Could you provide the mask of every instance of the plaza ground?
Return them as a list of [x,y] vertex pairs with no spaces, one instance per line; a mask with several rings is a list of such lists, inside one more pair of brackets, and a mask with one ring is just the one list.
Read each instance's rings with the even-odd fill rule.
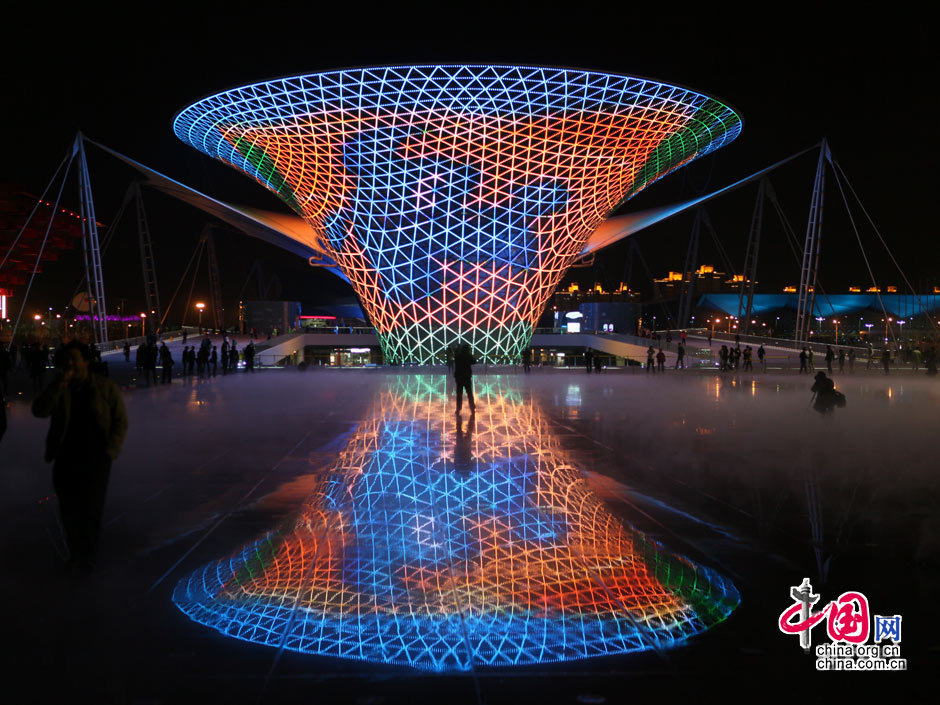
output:
[[[892,678],[892,687],[917,688],[936,666],[940,642],[926,617],[937,591],[940,554],[936,436],[940,395],[939,381],[908,373],[835,376],[849,403],[829,418],[810,409],[810,377],[793,374],[734,374],[697,370],[660,376],[624,369],[589,375],[580,370],[492,368],[475,378],[478,390],[494,384],[542,413],[556,440],[617,519],[730,579],[741,593],[741,604],[726,621],[674,648],[585,660],[437,675],[404,667],[296,653],[233,639],[189,619],[172,602],[173,589],[183,577],[255,539],[298,510],[319,475],[330,469],[352,432],[377,413],[376,402],[390,386],[417,375],[441,386],[445,370],[274,370],[125,391],[130,424],[123,452],[113,467],[98,571],[83,581],[67,576],[49,466],[41,460],[47,421],[32,419],[25,394],[10,403],[8,433],[0,445],[0,484],[6,642],[14,648],[5,687],[21,702],[79,701],[149,703],[200,701],[389,703],[410,702],[631,702],[642,696],[762,701],[753,688],[779,680],[800,686],[785,696],[812,702],[836,686],[850,693],[874,679]],[[779,633],[776,617],[791,604],[789,589],[808,576],[825,602],[850,589],[866,593],[874,614],[905,616],[902,655],[910,662],[907,674],[819,674],[793,637]]]

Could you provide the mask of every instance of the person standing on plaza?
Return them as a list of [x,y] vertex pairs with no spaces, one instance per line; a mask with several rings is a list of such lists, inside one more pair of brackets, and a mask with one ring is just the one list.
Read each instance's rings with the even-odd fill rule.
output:
[[854,373],[854,366],[856,358],[856,352],[854,348],[850,348],[848,352],[849,373],[851,374]]
[[91,353],[88,347],[75,340],[67,344],[63,371],[33,402],[32,413],[39,418],[52,417],[46,443],[45,460],[53,462],[53,481],[70,554],[70,563],[74,570],[86,573],[93,571],[111,465],[120,452],[128,425],[126,411],[117,385],[111,380],[96,374],[90,368]]
[[664,367],[666,356],[662,348],[659,348],[656,358],[658,370],[660,374],[664,374]]
[[5,345],[0,341],[0,395],[6,395],[8,392],[8,379],[9,373],[12,369],[12,365],[9,353]]
[[831,346],[827,344],[827,347],[825,355],[825,359],[829,376],[833,374],[832,363],[835,357],[834,351]]
[[593,354],[590,349],[586,349],[585,356],[584,358],[585,362],[586,371],[589,375],[591,373],[593,365]]
[[653,346],[649,346],[647,353],[647,364],[646,366],[648,374],[654,372],[655,357],[656,355],[655,350]]
[[466,391],[469,406],[471,411],[471,415],[475,415],[475,405],[472,380],[473,373],[472,366],[475,362],[469,344],[463,343],[457,349],[454,356],[454,378],[456,385],[456,414],[461,414],[463,392]]
[[720,368],[719,366],[720,371],[724,371],[729,368],[729,362],[730,352],[726,344],[722,344],[722,345],[719,351]]
[[885,375],[888,375],[890,370],[891,354],[889,347],[886,345],[883,350],[882,355],[882,359],[883,367]]
[[743,370],[753,372],[752,361],[752,349],[748,344],[745,348],[743,352],[743,357],[744,363]]
[[130,356],[131,348],[129,342],[126,341],[123,348],[124,357],[127,364],[130,360]]
[[171,353],[165,342],[161,344],[160,352],[162,371],[162,377],[161,382],[167,384],[172,384],[172,370],[174,363]]
[[808,357],[807,347],[804,346],[801,351],[799,355],[800,365],[799,373],[801,374],[805,372],[808,373]]
[[[522,359],[523,369],[525,373],[529,373],[531,364],[532,354],[532,349],[527,346],[522,353]],[[453,357],[450,353],[450,349],[448,347],[448,367],[451,371],[453,367]]]
[[215,377],[217,373],[218,353],[217,346],[213,345],[212,350],[210,357],[210,362],[212,369],[211,376]]
[[922,357],[922,353],[919,345],[913,349],[912,354],[912,372],[915,373],[919,371],[921,365]]
[[222,366],[223,376],[227,374],[228,370],[229,352],[229,340],[225,336],[221,349],[220,361]]
[[231,372],[237,371],[239,356],[237,349],[237,343],[233,338],[229,353],[229,368]]
[[155,342],[149,342],[147,348],[147,368],[146,372],[149,386],[151,378],[154,385],[158,383],[156,368],[158,356],[158,349]]
[[844,372],[845,363],[846,359],[846,352],[844,348],[840,348],[838,354],[838,358],[840,374]]
[[246,365],[246,369],[253,374],[254,369],[254,365],[255,347],[253,341],[250,340],[244,351],[244,357]]
[[766,372],[766,363],[765,359],[766,357],[766,353],[764,349],[762,342],[758,349],[757,353],[759,362],[762,372]]
[[809,371],[815,371],[815,366],[814,362],[815,358],[814,351],[811,346],[808,349],[808,365]]
[[[685,369],[684,359],[685,355],[685,350],[684,341],[680,341],[677,347],[677,360],[675,365],[675,369]],[[684,332],[683,337],[684,339]]]

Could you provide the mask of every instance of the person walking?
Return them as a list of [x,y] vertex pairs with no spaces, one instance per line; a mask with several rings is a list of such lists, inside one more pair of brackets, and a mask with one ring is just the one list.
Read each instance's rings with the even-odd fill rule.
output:
[[53,481],[70,555],[70,567],[84,574],[90,573],[94,568],[111,464],[119,455],[128,425],[126,411],[117,385],[111,380],[94,373],[89,365],[92,357],[89,348],[76,340],[66,344],[65,364],[62,373],[33,401],[32,412],[37,418],[51,418],[44,460],[53,462]]
[[833,350],[831,346],[827,344],[825,356],[826,365],[827,365],[828,374],[831,375],[833,374],[832,365],[835,355]]
[[912,372],[917,373],[920,369],[922,358],[922,353],[919,345],[914,348],[912,352]]
[[471,411],[471,415],[475,415],[475,405],[472,380],[473,375],[472,366],[475,362],[469,344],[463,343],[457,349],[454,356],[454,378],[456,385],[456,414],[460,415],[462,406],[463,392],[466,391],[469,406]]
[[[681,369],[685,369],[684,359],[685,355],[685,351],[684,340],[678,344],[677,349],[677,360],[675,366],[675,370]],[[684,339],[684,332],[683,337]]]
[[810,346],[808,349],[808,365],[809,371],[815,371],[814,358],[815,358],[814,354],[814,350]]
[[766,372],[766,353],[764,349],[762,342],[758,349],[757,353],[759,362],[762,372]]
[[743,370],[753,372],[752,363],[752,349],[749,345],[745,347],[743,353],[743,357],[744,363]]
[[660,374],[664,374],[664,365],[666,358],[666,356],[662,348],[659,348],[656,358],[658,370]]

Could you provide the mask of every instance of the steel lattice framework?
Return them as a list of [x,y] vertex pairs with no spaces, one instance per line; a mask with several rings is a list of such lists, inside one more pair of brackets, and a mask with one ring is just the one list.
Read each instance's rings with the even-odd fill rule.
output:
[[466,425],[448,409],[446,380],[441,376],[401,376],[391,381],[330,469],[318,477],[315,491],[292,520],[224,560],[209,564],[181,581],[173,592],[174,603],[193,619],[233,637],[301,652],[408,665],[433,670],[454,670],[566,660],[668,647],[725,619],[740,601],[736,587],[713,571],[672,553],[611,515],[558,444],[557,434],[541,411],[504,381],[478,386],[478,412]]
[[378,333],[388,362],[429,362],[441,360],[449,344],[469,342],[479,360],[516,359],[530,338],[534,324],[569,265],[580,254],[589,235],[616,206],[667,173],[730,142],[740,132],[741,120],[727,105],[690,90],[645,79],[578,70],[511,66],[417,66],[346,70],[274,80],[225,91],[195,103],[178,114],[173,129],[184,142],[251,175],[304,217],[318,234],[321,245],[347,275]]

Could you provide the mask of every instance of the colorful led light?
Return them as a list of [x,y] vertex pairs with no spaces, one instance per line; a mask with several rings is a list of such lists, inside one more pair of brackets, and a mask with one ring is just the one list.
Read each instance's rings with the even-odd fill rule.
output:
[[477,413],[472,421],[455,419],[447,400],[444,376],[403,376],[394,378],[329,470],[315,478],[315,490],[295,517],[227,559],[206,565],[178,583],[172,600],[193,619],[232,637],[307,653],[400,664],[439,671],[569,660],[669,647],[724,620],[740,601],[735,586],[714,572],[666,549],[611,515],[561,448],[551,422],[508,381],[477,385]]
[[667,173],[733,140],[741,129],[741,120],[730,108],[701,94],[650,80],[580,70],[505,66],[421,66],[347,70],[274,80],[227,91],[195,103],[178,114],[173,127],[181,140],[253,176],[307,220],[351,283],[377,331],[388,362],[441,362],[448,345],[469,342],[480,360],[516,359],[530,339],[534,324],[569,265],[580,254],[589,235],[616,206]]

